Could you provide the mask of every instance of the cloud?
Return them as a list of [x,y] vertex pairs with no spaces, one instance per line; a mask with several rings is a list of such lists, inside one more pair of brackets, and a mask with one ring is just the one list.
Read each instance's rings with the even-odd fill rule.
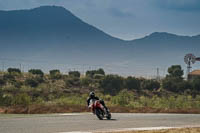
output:
[[154,0],[155,3],[156,1],[156,5],[160,6],[162,8],[171,10],[184,11],[200,11],[200,0]]

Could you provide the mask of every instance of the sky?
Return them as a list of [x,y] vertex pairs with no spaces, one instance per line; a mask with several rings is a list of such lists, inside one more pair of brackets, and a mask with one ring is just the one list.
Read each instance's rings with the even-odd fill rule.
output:
[[195,35],[200,34],[200,0],[0,0],[0,10],[9,10],[28,9],[37,7],[45,5],[53,5],[62,6],[69,10],[84,21],[94,26],[115,37],[126,40],[130,40],[143,37],[152,33],[153,32],[167,32],[176,34],[181,35],[188,35],[192,36]]

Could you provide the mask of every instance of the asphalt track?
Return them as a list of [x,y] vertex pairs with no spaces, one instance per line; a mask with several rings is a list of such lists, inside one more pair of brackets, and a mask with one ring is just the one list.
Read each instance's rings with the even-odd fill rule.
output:
[[200,127],[200,114],[145,114],[137,113],[139,114],[123,113],[116,113],[112,114],[113,120],[98,120],[95,116],[90,113],[74,113],[72,114],[57,114],[35,115],[10,115],[0,114],[0,133],[50,133],[73,132],[89,132],[104,131],[121,130],[144,129],[150,129],[174,127]]

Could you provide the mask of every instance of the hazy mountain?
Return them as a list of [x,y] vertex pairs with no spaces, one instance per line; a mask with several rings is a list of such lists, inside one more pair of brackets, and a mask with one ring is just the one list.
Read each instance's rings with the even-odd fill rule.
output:
[[[86,61],[88,56],[92,58],[91,54],[95,54],[99,56],[112,56],[111,52],[112,53],[118,53],[123,51],[123,45],[121,45],[124,41],[113,37],[90,25],[84,22],[75,16],[70,12],[62,7],[50,6],[41,7],[29,10],[7,11],[1,11],[0,14],[1,21],[0,22],[0,31],[1,51],[2,52],[7,54],[8,52],[13,56],[19,56],[29,54],[29,56],[41,58],[42,57],[50,59],[48,56],[56,56],[60,59],[64,58],[65,59],[67,58],[75,60],[75,59],[85,57]],[[121,49],[115,48],[116,46]],[[50,58],[55,59],[57,58]]]
[[[75,16],[69,11],[64,8],[55,6],[45,6],[28,10],[0,11],[0,58],[19,59],[41,61],[43,60],[47,62],[61,64],[97,64],[115,72],[124,73],[146,73],[145,70],[149,71],[156,67],[164,67],[175,63],[178,64],[183,64],[183,58],[186,53],[193,53],[198,54],[200,47],[200,35],[196,36],[180,36],[173,34],[155,32],[143,38],[130,41],[125,41],[111,36],[96,28],[95,27],[84,22]],[[35,67],[39,67],[40,63],[38,63]]]

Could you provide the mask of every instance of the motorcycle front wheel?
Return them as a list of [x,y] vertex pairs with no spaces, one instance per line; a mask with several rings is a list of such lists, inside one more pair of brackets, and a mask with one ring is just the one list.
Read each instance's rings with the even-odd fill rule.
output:
[[109,121],[111,118],[111,114],[109,112],[106,117]]

